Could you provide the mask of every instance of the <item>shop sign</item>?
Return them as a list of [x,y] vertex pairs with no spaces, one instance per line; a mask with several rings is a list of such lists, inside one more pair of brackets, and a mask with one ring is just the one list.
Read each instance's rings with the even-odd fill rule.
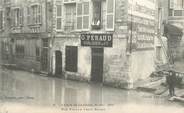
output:
[[112,47],[113,39],[113,35],[111,34],[81,34],[80,38],[81,42],[81,46],[86,46],[101,47]]

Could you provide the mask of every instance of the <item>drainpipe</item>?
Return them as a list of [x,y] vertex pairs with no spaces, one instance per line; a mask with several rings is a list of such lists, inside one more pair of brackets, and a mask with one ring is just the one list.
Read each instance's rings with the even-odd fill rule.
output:
[[127,79],[128,83],[128,87],[126,88],[131,89],[133,89],[134,85],[133,86],[132,72],[131,68],[132,64],[132,54],[131,56],[132,50],[132,41],[133,31],[132,33],[133,27],[133,17],[132,12],[133,4],[133,0],[131,6],[131,7],[130,11],[131,9],[131,14],[130,18],[131,16],[130,25],[131,31],[130,36],[129,40],[130,38],[129,48],[127,56],[128,66],[127,64],[128,68],[128,81]]
[[54,25],[53,27],[54,23],[54,15],[53,17],[54,13],[53,15],[54,12],[55,0],[51,0],[51,5],[52,9],[51,20],[50,20],[52,24],[51,27],[52,27],[51,32],[51,46],[52,44],[51,49],[51,53],[50,51],[51,55],[51,58],[50,56],[51,60],[51,71],[52,75],[54,75],[53,62],[53,56],[54,58],[53,54],[53,50],[55,39]]

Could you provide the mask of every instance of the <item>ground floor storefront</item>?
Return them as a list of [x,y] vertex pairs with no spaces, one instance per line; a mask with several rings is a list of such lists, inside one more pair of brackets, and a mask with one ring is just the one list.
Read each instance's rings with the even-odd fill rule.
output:
[[2,60],[4,64],[9,64],[17,66],[15,67],[17,68],[35,72],[42,72],[49,73],[49,58],[50,60],[49,53],[49,41],[48,37],[44,34],[38,33],[16,33],[14,34],[10,34],[9,37],[1,38],[1,51]]
[[[155,68],[154,61],[154,49],[139,51],[135,51],[131,53],[131,54],[127,52],[127,37],[122,37],[120,38],[113,34],[110,40],[110,36],[106,41],[105,36],[109,37],[108,36],[109,34],[87,34],[86,37],[81,38],[81,34],[69,37],[71,36],[56,36],[53,41],[53,46],[51,52],[52,60],[51,58],[52,64],[52,75],[56,77],[60,77],[62,78],[82,81],[95,82],[101,83],[117,87],[126,88],[134,88],[134,82],[140,79],[143,79],[149,76],[153,72]],[[104,35],[104,40],[99,41],[99,37],[103,37]],[[96,39],[92,40],[93,35],[95,35]],[[94,41],[96,43],[90,43]]]

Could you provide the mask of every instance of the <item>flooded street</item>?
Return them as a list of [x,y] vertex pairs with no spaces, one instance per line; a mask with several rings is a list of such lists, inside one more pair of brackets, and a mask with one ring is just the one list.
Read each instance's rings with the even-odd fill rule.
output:
[[76,112],[111,112],[115,110],[122,113],[126,112],[127,113],[164,113],[162,112],[169,113],[183,113],[184,109],[184,105],[182,103],[174,102],[169,102],[167,99],[168,97],[155,96],[151,94],[142,92],[119,89],[108,87],[98,84],[80,83],[80,82],[65,80],[58,78],[50,77],[46,77],[22,71],[13,71],[5,69],[0,69],[0,103],[1,101],[0,109],[0,113],[58,113],[69,112],[67,113]]

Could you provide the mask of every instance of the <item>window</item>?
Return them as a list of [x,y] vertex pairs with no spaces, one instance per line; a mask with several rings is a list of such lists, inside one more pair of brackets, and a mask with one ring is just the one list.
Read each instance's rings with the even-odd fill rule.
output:
[[4,0],[4,2],[5,4],[10,3],[10,0]]
[[35,40],[35,44],[36,50],[35,49],[36,53],[36,60],[39,61],[40,61],[40,54],[41,56],[40,51],[40,42],[41,44],[40,40]]
[[65,31],[70,31],[75,29],[75,25],[76,21],[75,22],[76,18],[76,5],[74,4],[69,4],[65,5],[66,10],[65,8],[65,26],[64,27]]
[[13,18],[12,25],[14,27],[18,27],[23,25],[23,9],[18,8],[14,8],[16,9],[13,9],[12,14]]
[[115,0],[107,0],[107,10],[106,15],[107,13],[106,18],[107,18],[106,21],[107,19],[106,24],[106,29],[109,30],[114,30],[114,16],[115,4]]
[[89,2],[81,2],[77,3],[77,29],[80,30],[89,30]]
[[4,41],[2,41],[1,44],[1,49],[2,59],[4,60],[8,60],[8,48],[9,50],[8,45],[9,45],[8,42]]
[[40,5],[33,5],[29,7],[27,7],[27,21],[28,25],[35,25],[43,23],[42,22],[42,6]]
[[102,4],[101,1],[94,1],[93,4],[93,17],[92,22],[91,26],[92,24],[92,29],[100,29],[102,19],[101,18],[101,14],[102,10],[101,12],[102,8]]
[[175,8],[179,9],[184,8],[184,0],[170,0],[169,4],[170,2],[169,8],[171,9]]
[[83,5],[83,29],[89,29],[89,2],[84,2]]
[[169,9],[169,16],[173,16],[173,9]]
[[30,7],[27,7],[27,24],[30,25],[31,23],[31,16]]
[[0,11],[0,29],[3,29],[3,22],[4,20],[3,11]]
[[16,51],[16,54],[17,58],[23,58],[25,54],[25,48],[24,47],[25,43],[24,45],[24,40],[17,40],[16,43],[16,49],[15,47]]
[[183,10],[174,10],[174,16],[182,16],[182,14]]
[[61,4],[57,4],[59,5],[56,5],[56,10],[57,14],[56,17],[56,21],[57,27],[56,25],[57,30],[62,30],[62,8],[63,8]]
[[66,58],[65,63],[65,70],[68,71],[73,72],[77,72],[78,57],[78,48],[75,46],[66,46],[65,55]]
[[82,29],[82,3],[78,3],[77,6],[77,29]]
[[184,8],[184,0],[175,0],[175,8],[180,8],[178,9]]

